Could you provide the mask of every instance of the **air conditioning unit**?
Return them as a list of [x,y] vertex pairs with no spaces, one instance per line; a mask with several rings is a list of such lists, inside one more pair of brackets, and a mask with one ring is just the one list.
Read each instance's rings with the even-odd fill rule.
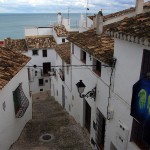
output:
[[120,120],[117,125],[117,129],[116,138],[117,148],[122,150],[126,150],[127,148],[128,138],[129,130],[125,124],[124,126],[124,122],[123,124]]

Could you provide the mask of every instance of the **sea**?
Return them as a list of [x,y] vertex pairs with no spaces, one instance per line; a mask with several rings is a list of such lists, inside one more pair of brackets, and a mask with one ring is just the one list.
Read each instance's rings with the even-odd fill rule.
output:
[[[17,39],[24,38],[24,35],[25,27],[29,27],[34,26],[39,27],[48,26],[53,24],[56,23],[57,19],[57,15],[56,13],[52,13],[32,14],[10,14],[6,13],[8,14],[0,14],[0,40],[2,40],[9,37],[12,38]],[[71,13],[69,14],[65,13],[61,15],[65,18],[67,18],[69,17],[71,21],[71,27],[75,28],[78,27],[79,23],[79,19],[81,14],[79,13]]]

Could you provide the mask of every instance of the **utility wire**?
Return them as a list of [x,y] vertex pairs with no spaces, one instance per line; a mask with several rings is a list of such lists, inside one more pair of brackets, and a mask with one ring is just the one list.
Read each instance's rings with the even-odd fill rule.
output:
[[[63,67],[86,67],[97,66],[95,65],[69,65],[65,66],[61,65],[57,65],[55,66],[51,66],[52,68]],[[28,67],[39,68],[42,67],[43,69],[43,66],[38,66],[36,65],[30,66],[29,67],[28,65],[24,67]],[[100,66],[107,67],[112,67],[107,65],[102,65]]]

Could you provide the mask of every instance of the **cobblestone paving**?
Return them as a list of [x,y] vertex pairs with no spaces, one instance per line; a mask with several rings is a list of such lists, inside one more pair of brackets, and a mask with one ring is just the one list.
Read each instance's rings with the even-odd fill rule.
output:
[[[61,105],[58,104],[54,99],[54,98],[49,96],[48,92],[44,92],[46,93],[41,93],[33,95],[33,119],[28,122],[25,127],[21,135],[18,140],[14,143],[10,149],[11,150],[92,150],[92,149],[89,143],[89,139],[85,130],[78,124],[75,121],[66,111],[62,109]],[[43,142],[38,138],[42,135],[46,133],[49,133],[53,135],[54,135],[54,139],[48,142]]]

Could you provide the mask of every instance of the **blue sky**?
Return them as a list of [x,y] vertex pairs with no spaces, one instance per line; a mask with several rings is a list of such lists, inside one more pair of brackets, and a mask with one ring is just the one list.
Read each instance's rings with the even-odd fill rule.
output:
[[[64,13],[68,11],[68,7],[70,11],[70,13],[74,13],[76,12],[80,13],[85,12],[85,9],[87,5],[87,0],[0,0],[0,13],[51,13],[62,12]],[[114,12],[125,9],[130,7],[134,7],[135,5],[135,1],[137,0],[88,0],[89,13],[97,13],[102,8],[104,13],[109,13]],[[145,2],[148,1],[150,0],[145,0]]]

